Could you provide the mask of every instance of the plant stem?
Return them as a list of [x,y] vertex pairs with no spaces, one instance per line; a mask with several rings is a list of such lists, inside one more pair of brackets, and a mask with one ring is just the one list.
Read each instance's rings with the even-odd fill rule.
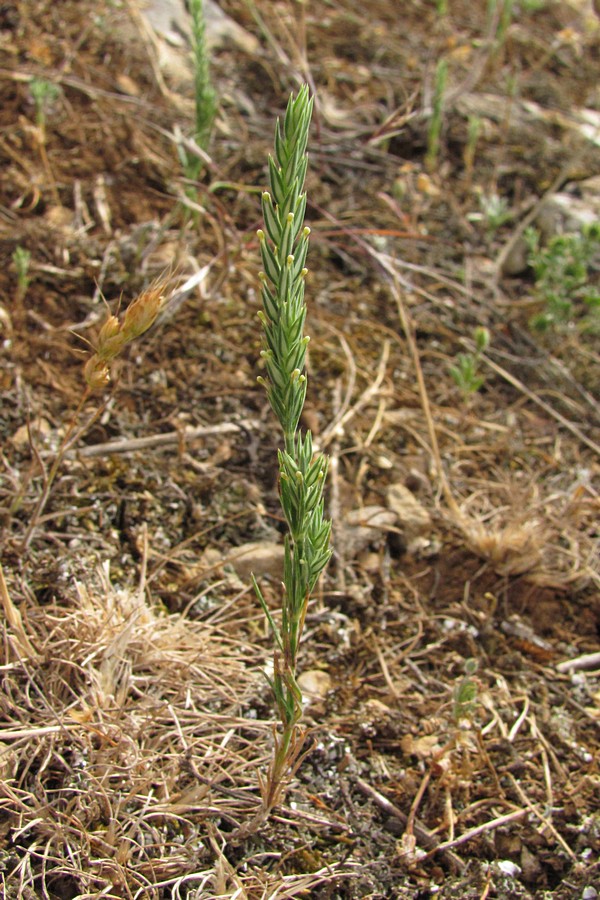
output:
[[[25,552],[30,545],[33,535],[48,501],[58,471],[67,451],[73,442],[72,438],[77,420],[91,394],[90,389],[86,388],[70,420],[65,434],[60,444],[49,472],[44,478],[42,490],[31,517],[21,544],[21,551]],[[86,428],[90,426],[102,410],[100,409],[95,412],[91,421],[87,424]],[[80,431],[75,438],[79,437]]]
[[290,97],[283,124],[277,123],[275,142],[275,158],[269,157],[270,191],[263,192],[262,201],[265,229],[258,232],[264,270],[261,274],[263,308],[259,314],[264,330],[264,348],[261,353],[267,377],[258,379],[266,388],[269,401],[283,431],[284,449],[278,451],[280,500],[288,528],[285,544],[281,625],[277,627],[256,580],[253,585],[274,636],[273,676],[270,681],[281,725],[280,734],[276,736],[273,759],[262,788],[264,819],[278,801],[285,787],[285,778],[294,773],[301,760],[303,738],[297,730],[302,714],[302,694],[296,679],[297,656],[310,596],[318,578],[330,558],[329,542],[331,523],[324,519],[323,493],[327,467],[326,457],[313,453],[311,433],[302,434],[299,424],[306,394],[305,354],[309,338],[304,335],[306,308],[304,297],[309,230],[303,224],[307,196],[303,190],[307,167],[306,151],[313,102],[305,84],[296,97]]
[[432,113],[428,128],[427,143],[427,151],[425,159],[425,165],[428,171],[433,172],[437,166],[440,149],[440,142],[443,120],[443,112],[444,96],[447,78],[448,64],[446,60],[443,59],[439,61],[436,69],[434,91],[432,107]]

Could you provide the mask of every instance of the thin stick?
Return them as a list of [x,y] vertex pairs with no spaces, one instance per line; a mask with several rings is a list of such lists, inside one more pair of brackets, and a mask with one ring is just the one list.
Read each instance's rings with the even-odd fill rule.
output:
[[511,822],[519,820],[528,814],[529,809],[522,809],[504,815],[468,830],[458,837],[448,841],[441,843],[434,849],[429,852],[418,860],[421,862],[438,852],[447,851],[454,847],[459,846],[484,833],[495,830]]
[[570,659],[557,664],[556,668],[558,672],[563,673],[582,670],[583,669],[591,669],[600,668],[600,652],[594,652]]
[[[238,424],[230,423],[224,423],[213,426],[201,426],[137,438],[116,440],[88,446],[75,452],[77,456],[87,458],[156,448],[190,442],[199,438],[217,435],[243,433],[260,428],[257,420],[242,420]],[[76,455],[73,450],[70,455]]]
[[[414,833],[420,843],[425,847],[429,849],[431,854],[440,850],[450,866],[456,871],[463,872],[467,866],[456,854],[444,849],[442,845],[438,845],[434,836],[427,828],[415,818],[413,823]],[[406,827],[408,823],[408,816],[372,786],[360,779],[356,779],[355,784],[360,791],[375,802],[383,811],[396,818]]]
[[391,286],[395,297],[400,320],[409,348],[417,380],[417,384],[423,411],[426,421],[430,445],[430,451],[434,459],[441,490],[448,507],[459,523],[463,522],[464,518],[453,495],[443,467],[435,425],[423,374],[411,319],[401,296],[396,277],[396,272],[390,271],[392,278]]
[[375,380],[361,395],[354,405],[333,420],[320,436],[319,444],[321,448],[325,448],[348,422],[358,414],[370,401],[373,397],[377,396],[379,390],[384,379],[390,352],[390,342],[385,340],[383,346]]
[[556,840],[572,860],[576,862],[577,856],[562,837],[548,817],[542,814],[529,799],[520,785],[511,773],[508,773],[509,777],[514,788],[523,802],[528,808],[553,835]]

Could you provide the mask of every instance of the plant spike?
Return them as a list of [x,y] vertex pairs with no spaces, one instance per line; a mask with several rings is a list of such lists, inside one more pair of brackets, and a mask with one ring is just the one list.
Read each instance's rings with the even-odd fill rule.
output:
[[269,680],[281,722],[281,731],[276,738],[274,755],[263,790],[263,818],[269,814],[284,790],[284,780],[298,765],[302,743],[297,727],[302,715],[302,694],[296,680],[297,655],[311,592],[331,555],[329,544],[331,522],[325,519],[323,494],[328,460],[321,454],[314,455],[311,432],[302,435],[299,424],[307,389],[305,358],[309,338],[303,334],[306,315],[304,293],[307,270],[305,266],[310,230],[303,224],[306,202],[304,183],[307,167],[306,153],[313,101],[305,84],[288,102],[283,125],[278,120],[275,138],[275,157],[269,157],[269,190],[262,194],[264,229],[258,231],[263,270],[261,274],[263,310],[258,314],[264,330],[264,346],[261,353],[267,375],[258,379],[266,388],[268,399],[283,431],[284,449],[278,451],[280,500],[288,528],[285,543],[283,592],[280,628],[276,627],[256,580],[253,586],[273,633],[275,642],[273,676]]

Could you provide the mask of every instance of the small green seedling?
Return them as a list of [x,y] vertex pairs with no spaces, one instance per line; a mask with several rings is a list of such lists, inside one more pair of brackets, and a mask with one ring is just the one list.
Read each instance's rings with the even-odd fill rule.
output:
[[480,211],[472,212],[466,215],[469,222],[480,222],[484,224],[489,238],[493,237],[497,230],[510,220],[512,216],[507,200],[496,193],[492,193],[488,194],[480,193],[479,198]]
[[475,347],[474,352],[458,354],[455,364],[450,367],[450,374],[466,401],[470,396],[480,390],[486,379],[479,371],[481,356],[490,344],[490,335],[488,329],[484,327],[477,327],[473,333]]
[[488,26],[495,22],[497,23],[494,38],[494,52],[500,50],[504,45],[506,40],[506,36],[513,17],[514,5],[514,0],[488,0],[487,9],[487,14]]
[[17,286],[16,299],[19,303],[25,298],[30,281],[29,275],[29,271],[31,259],[31,252],[20,246],[17,246],[12,255],[13,264],[14,264],[17,276]]
[[47,137],[46,127],[48,115],[55,100],[60,96],[61,91],[58,86],[44,79],[35,78],[30,82],[29,89],[35,108],[35,126],[34,133],[42,164],[45,171],[49,186],[54,202],[57,207],[61,206],[59,194],[54,176],[51,168],[46,149]]
[[453,717],[457,723],[463,720],[472,718],[478,702],[478,686],[476,681],[473,677],[476,673],[478,669],[478,664],[477,660],[473,658],[465,659],[464,666],[464,674],[454,691]]
[[480,204],[484,222],[488,232],[491,236],[503,225],[510,220],[511,216],[510,208],[506,199],[495,193],[487,195],[483,194],[480,197]]
[[48,114],[54,101],[60,96],[60,88],[56,85],[44,79],[34,78],[30,83],[29,88],[31,96],[34,102],[36,124],[44,134]]
[[303,225],[307,199],[303,188],[307,169],[307,144],[313,103],[305,84],[296,97],[290,96],[283,124],[277,123],[275,142],[275,158],[269,157],[270,190],[262,194],[264,229],[258,231],[263,269],[261,276],[263,309],[258,313],[264,332],[262,356],[266,376],[259,378],[283,432],[283,449],[278,451],[280,501],[288,529],[284,545],[284,574],[280,625],[276,623],[258,584],[254,579],[255,590],[274,637],[273,674],[269,679],[281,725],[280,733],[276,737],[273,759],[265,782],[261,783],[264,819],[281,797],[287,777],[294,772],[301,759],[303,736],[298,727],[302,714],[302,694],[296,678],[298,652],[309,601],[316,582],[332,555],[329,545],[331,522],[324,518],[324,488],[328,462],[323,454],[314,454],[311,433],[302,434],[299,424],[307,389],[305,358],[309,338],[304,335],[306,308],[304,293],[307,271],[305,267],[310,230]]
[[539,233],[533,228],[527,229],[524,235],[529,251],[528,261],[533,269],[535,280],[535,293],[545,308],[530,320],[531,327],[537,331],[560,330],[576,325],[580,331],[596,333],[600,326],[600,287],[592,281],[592,264],[600,249],[600,221],[589,225],[584,225],[580,232],[553,236],[545,247],[541,246]]
[[507,32],[512,20],[513,14],[514,0],[502,0],[499,19],[498,27],[496,35],[496,41],[499,46],[502,46],[505,42]]
[[440,143],[443,120],[443,108],[448,69],[448,62],[443,59],[437,64],[431,117],[429,123],[427,138],[427,150],[425,158],[425,165],[428,171],[432,172],[437,168],[441,143]]

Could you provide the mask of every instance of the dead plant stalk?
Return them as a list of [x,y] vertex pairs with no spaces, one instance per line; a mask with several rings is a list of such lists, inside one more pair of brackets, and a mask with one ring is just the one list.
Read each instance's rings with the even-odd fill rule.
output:
[[53,485],[66,454],[99,417],[106,405],[101,402],[81,428],[77,428],[77,423],[90,398],[109,384],[111,365],[125,347],[148,330],[154,322],[164,303],[164,291],[171,276],[167,273],[158,278],[129,305],[122,319],[110,314],[100,330],[95,350],[87,359],[84,368],[85,389],[77,406],[70,419],[65,433],[48,473],[43,468],[43,482],[41,492],[29,521],[20,549],[25,552],[28,548],[48,502]]

